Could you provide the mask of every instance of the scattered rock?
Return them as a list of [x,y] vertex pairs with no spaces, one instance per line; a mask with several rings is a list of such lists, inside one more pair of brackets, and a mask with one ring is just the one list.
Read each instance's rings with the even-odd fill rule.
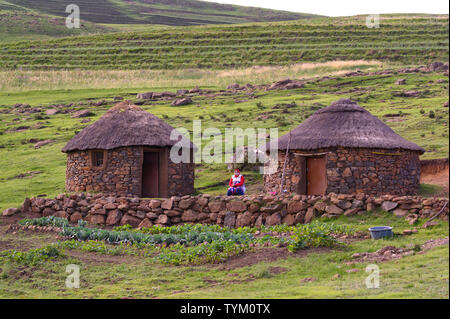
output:
[[78,111],[74,113],[73,113],[71,117],[74,118],[79,118],[92,116],[95,114],[88,110],[81,110],[79,111]]
[[16,208],[8,208],[4,210],[2,214],[4,216],[11,216],[19,212],[20,211]]
[[189,97],[185,97],[183,98],[177,99],[172,102],[171,105],[174,106],[179,106],[188,105],[193,103],[192,99]]

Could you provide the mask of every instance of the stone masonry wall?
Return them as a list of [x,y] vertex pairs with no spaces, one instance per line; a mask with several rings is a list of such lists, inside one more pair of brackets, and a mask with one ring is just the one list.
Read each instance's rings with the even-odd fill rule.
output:
[[[166,199],[147,199],[120,197],[110,197],[99,194],[94,195],[82,193],[70,195],[62,194],[53,199],[39,198],[26,199],[20,210],[30,217],[53,216],[67,218],[74,223],[81,219],[86,220],[91,224],[112,226],[129,224],[135,227],[148,227],[152,225],[174,225],[186,223],[195,223],[216,224],[229,227],[236,227],[284,224],[291,225],[302,223],[308,223],[314,218],[321,216],[332,218],[342,215],[349,216],[368,213],[378,208],[388,211],[397,216],[407,218],[413,225],[418,218],[429,218],[442,209],[449,200],[445,198],[425,198],[417,196],[401,196],[385,195],[377,197],[363,194],[349,195],[332,193],[324,196],[289,195],[273,196],[254,195],[237,197],[200,195],[196,196],[171,197]],[[439,218],[448,220],[448,204]]]
[[141,161],[142,157],[142,147],[125,147],[106,151],[107,153],[105,167],[92,167],[90,163],[89,151],[76,151],[67,153],[66,186],[66,190],[72,192],[84,192],[82,191],[109,193],[121,195],[128,195],[140,196],[141,192],[141,187],[142,165]]
[[[326,154],[327,193],[335,193],[346,194],[361,193],[377,195],[385,194],[404,195],[414,195],[419,191],[420,169],[420,160],[417,152],[400,150],[364,149],[338,148],[317,150],[313,152],[305,152],[294,150],[289,152],[285,173],[285,181],[283,189],[293,192],[297,192],[297,186],[300,180],[301,170],[297,157],[292,153],[307,154]],[[265,192],[278,191],[284,164],[285,152],[279,152],[278,171],[274,174],[264,176]]]
[[[121,196],[141,196],[142,180],[142,167],[143,147],[124,147],[106,151],[106,164],[102,167],[91,167],[90,161],[89,151],[79,151],[67,153],[66,186],[66,190],[70,192],[98,192]],[[168,158],[168,196],[172,196],[190,194],[194,193],[194,163],[174,163]]]

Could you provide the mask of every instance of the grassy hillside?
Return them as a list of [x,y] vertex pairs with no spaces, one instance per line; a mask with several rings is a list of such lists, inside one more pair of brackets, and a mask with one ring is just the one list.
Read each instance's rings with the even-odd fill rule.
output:
[[[240,6],[214,3],[195,0],[137,0],[133,1],[127,0],[77,0],[75,3],[80,7],[81,19],[91,22],[109,24],[157,24],[179,26],[206,24],[242,23],[256,21],[279,21],[309,18],[315,15]],[[52,15],[66,17],[65,9],[67,5],[74,2],[69,0],[4,0],[5,2]]]
[[366,28],[365,17],[308,19],[285,22],[262,23],[226,26],[210,26],[160,29],[156,32],[134,32],[92,36],[73,37],[46,41],[22,42],[5,44],[0,54],[0,69],[34,69],[38,70],[79,69],[173,69],[205,68],[214,69],[240,67],[278,65],[288,65],[303,62],[317,62],[335,60],[373,59],[408,64],[428,63],[437,60],[448,61],[448,15],[436,16],[419,15],[407,16],[382,16],[380,28]]

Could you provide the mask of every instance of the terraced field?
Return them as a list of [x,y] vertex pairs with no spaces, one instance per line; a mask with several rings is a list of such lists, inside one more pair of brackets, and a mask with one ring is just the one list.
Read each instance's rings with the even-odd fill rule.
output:
[[0,69],[7,69],[124,69],[172,69],[211,68],[215,69],[252,66],[285,65],[310,61],[316,62],[334,60],[374,59],[405,64],[421,64],[439,60],[448,62],[448,16],[386,16],[381,18],[380,28],[366,28],[365,17],[301,20],[290,22],[265,23],[230,26],[193,27],[186,29],[172,28],[150,33],[142,32],[118,33],[106,35],[75,37],[44,41],[12,43],[4,45],[0,55]]
[[192,25],[213,24],[242,23],[256,21],[280,21],[316,17],[316,15],[247,7],[214,3],[194,0],[137,0],[133,1],[121,0],[77,0],[76,2],[68,0],[3,0],[6,4],[18,6],[57,16],[66,17],[65,9],[67,5],[75,3],[79,6],[82,20],[91,22],[109,24],[156,24],[180,26]]

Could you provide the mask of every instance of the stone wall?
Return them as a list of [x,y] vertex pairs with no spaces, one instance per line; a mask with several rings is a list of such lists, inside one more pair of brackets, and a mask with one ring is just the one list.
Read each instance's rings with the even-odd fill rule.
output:
[[[141,196],[142,182],[142,173],[143,147],[124,147],[106,151],[106,156],[104,156],[104,165],[100,167],[92,167],[89,151],[75,151],[67,153],[66,186],[66,190],[70,192],[98,192],[120,196]],[[173,163],[168,155],[167,164],[167,195],[170,196],[190,194],[194,192],[194,163]]]
[[[53,199],[39,198],[26,199],[21,210],[31,217],[54,216],[67,218],[75,224],[79,219],[83,219],[92,224],[111,226],[129,224],[135,227],[147,227],[153,225],[162,225],[166,226],[187,223],[196,223],[217,224],[230,227],[257,226],[265,225],[309,223],[312,219],[321,216],[332,218],[342,215],[351,216],[357,214],[364,214],[380,208],[397,216],[407,218],[412,224],[419,218],[428,218],[439,212],[449,200],[444,198],[424,198],[417,196],[399,196],[385,195],[377,197],[363,194],[351,195],[337,195],[333,193],[323,196],[290,195],[276,196],[255,195],[234,197],[201,195],[195,196],[172,197],[165,199],[147,199],[120,197],[110,197],[99,194],[82,194],[66,195],[62,194]],[[448,204],[440,217],[448,221]]]
[[106,161],[102,167],[92,167],[90,160],[90,156],[89,151],[76,151],[67,153],[66,184],[66,190],[70,192],[98,192],[122,195],[130,195],[141,196],[142,158],[142,147],[126,147],[106,151],[106,157],[103,157]]
[[[414,195],[419,191],[420,167],[419,156],[417,152],[398,150],[336,148],[338,149],[322,149],[308,152],[296,150],[290,150],[286,165],[284,187],[288,192],[296,192],[303,173],[301,169],[300,156],[293,154],[324,154],[326,161],[327,186],[326,193],[333,193],[347,194],[362,193],[376,195],[388,194],[401,195]],[[280,151],[278,161],[278,169],[276,173],[264,176],[264,191],[269,192],[279,191],[285,156],[285,151]]]

